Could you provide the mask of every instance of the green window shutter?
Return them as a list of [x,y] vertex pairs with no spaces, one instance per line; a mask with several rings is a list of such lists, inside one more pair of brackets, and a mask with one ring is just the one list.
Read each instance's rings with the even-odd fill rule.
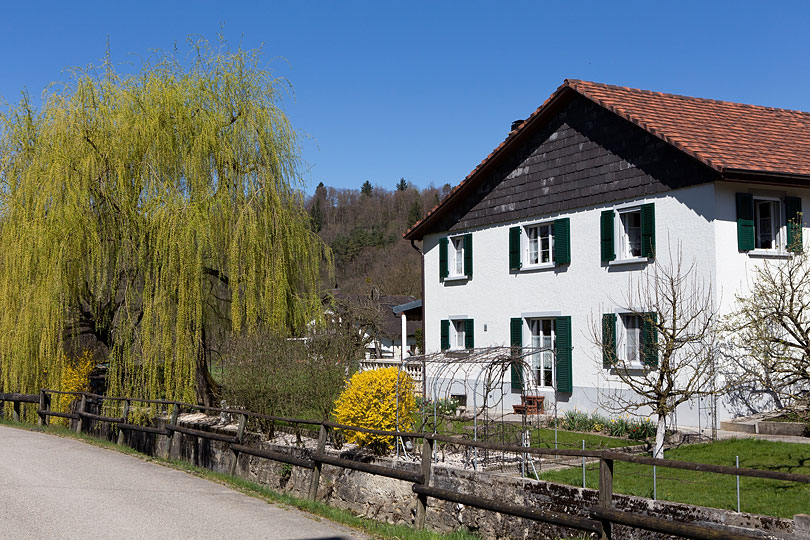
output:
[[753,195],[746,193],[736,193],[737,234],[739,251],[749,251],[755,249],[754,207]]
[[[522,354],[522,340],[523,318],[512,318],[510,321],[510,344],[512,347],[512,353],[514,357],[519,359]],[[518,392],[523,391],[524,381],[522,365],[522,361],[518,360],[510,364],[511,378],[511,390]]]
[[520,236],[521,232],[520,227],[511,227],[509,230],[509,267],[510,271],[515,271],[520,270],[521,266]]
[[524,387],[524,383],[523,366],[521,362],[513,362],[510,364],[511,386],[511,390],[515,392],[521,392]]
[[448,247],[449,241],[447,237],[444,237],[439,240],[439,273],[440,281],[443,281],[449,275],[448,254]]
[[658,344],[657,313],[651,312],[642,315],[641,328],[641,363],[651,368],[658,368]]
[[511,318],[510,323],[510,345],[514,348],[522,348],[523,340],[522,336],[523,322],[523,318]]
[[614,216],[615,214],[613,210],[606,210],[601,213],[600,227],[601,233],[601,262],[608,262],[615,259],[614,230]]
[[464,256],[464,272],[467,278],[472,278],[473,272],[473,255],[472,238],[472,234],[467,234],[463,236]]
[[570,264],[570,218],[562,218],[554,221],[553,225],[554,261],[557,264]]
[[602,338],[603,368],[610,368],[614,366],[616,362],[616,331],[617,315],[612,313],[602,315]]
[[557,317],[555,322],[556,344],[556,369],[557,391],[564,393],[572,393],[573,388],[572,373],[572,349],[571,320],[570,316],[564,316],[562,317]]
[[654,258],[656,245],[655,242],[655,209],[653,203],[641,205],[640,217],[641,225],[641,257]]
[[795,197],[785,197],[784,201],[785,207],[785,212],[787,223],[787,249],[795,253],[799,253],[803,250],[802,241],[802,227],[803,229],[802,213],[801,198]]
[[441,320],[441,350],[448,350],[450,347],[450,320]]
[[474,349],[474,323],[473,319],[465,319],[465,349]]

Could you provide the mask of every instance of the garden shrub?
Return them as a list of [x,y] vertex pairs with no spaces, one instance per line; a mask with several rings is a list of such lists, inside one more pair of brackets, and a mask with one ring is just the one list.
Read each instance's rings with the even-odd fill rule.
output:
[[[314,332],[306,339],[289,339],[285,336],[263,331],[237,337],[232,339],[225,353],[222,378],[222,394],[228,406],[270,415],[319,420],[328,419],[336,399],[345,385],[346,376],[354,372],[362,352],[350,335],[332,327],[319,332]],[[273,431],[273,423],[251,420],[250,429]]]
[[[90,375],[95,367],[95,363],[92,351],[86,350],[80,356],[66,360],[65,366],[62,371],[62,378],[60,386],[60,390],[66,392],[88,392],[90,389]],[[77,397],[70,394],[56,394],[50,407],[57,412],[68,412],[71,404]],[[51,422],[55,424],[68,425],[69,419],[63,418],[52,417]]]
[[[415,382],[404,372],[399,373],[396,367],[359,372],[352,376],[346,388],[335,402],[334,416],[337,422],[345,425],[391,431],[396,430],[397,407],[397,380],[399,376],[399,431],[409,431],[413,429],[413,413],[417,410],[414,395]],[[376,453],[382,453],[393,448],[394,437],[350,431],[345,432],[347,442],[370,448]]]

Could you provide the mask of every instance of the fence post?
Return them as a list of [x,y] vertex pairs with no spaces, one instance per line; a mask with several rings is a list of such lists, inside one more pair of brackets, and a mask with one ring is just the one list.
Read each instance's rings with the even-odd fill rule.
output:
[[[737,507],[737,512],[740,513],[740,479],[739,475],[736,475],[736,485]],[[735,467],[739,469],[739,456],[736,456],[736,462]]]
[[19,401],[13,401],[13,405],[12,418],[15,422],[20,422],[21,420],[21,402]]
[[[237,444],[242,444],[245,429],[246,419],[246,414],[240,414],[236,437]],[[231,448],[233,453],[233,460],[231,464],[229,473],[232,477],[236,474],[237,464],[238,464],[239,452]]]
[[[122,416],[122,423],[124,424],[128,423],[128,419],[130,404],[130,399],[124,400]],[[118,431],[117,444],[121,445],[125,445],[125,431],[118,425]]]
[[[586,487],[586,459],[584,455],[582,458],[582,488],[585,489]],[[582,450],[585,451],[586,447],[586,445],[585,440],[582,440]]]
[[[600,458],[599,479],[599,507],[606,509],[612,508],[613,480],[613,475],[614,463],[612,459]],[[611,522],[607,521],[603,521],[603,538],[611,539]]]
[[320,427],[318,442],[316,452],[313,457],[314,466],[312,472],[308,498],[314,501],[317,499],[318,486],[322,467],[322,462],[319,461],[318,454],[324,453],[327,436],[327,429],[323,422]]
[[[422,477],[422,485],[428,487],[430,484],[432,464],[433,448],[434,441],[424,437],[423,442],[421,469]],[[415,527],[418,529],[424,529],[426,520],[427,500],[427,496],[423,494],[417,494],[416,518]]]
[[[174,431],[167,429],[167,439],[168,437],[167,452],[166,459],[171,460],[172,454],[172,448],[174,444]],[[180,406],[179,403],[174,403],[169,425],[176,427],[180,410]]]
[[38,412],[39,417],[38,422],[39,426],[48,426],[48,416],[47,414],[50,409],[50,398],[44,390],[40,390],[39,402],[39,406],[40,412]]
[[86,408],[87,398],[86,394],[82,393],[81,397],[80,406],[78,412],[78,417],[77,421],[76,430],[75,430],[77,434],[81,434],[83,427],[83,420],[82,413],[84,413]]

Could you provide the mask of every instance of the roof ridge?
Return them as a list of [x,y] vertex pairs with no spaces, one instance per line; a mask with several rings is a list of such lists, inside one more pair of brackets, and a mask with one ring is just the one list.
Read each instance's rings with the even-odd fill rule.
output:
[[579,91],[578,85],[590,85],[615,90],[621,90],[653,96],[667,97],[725,105],[730,105],[759,110],[777,111],[795,113],[810,117],[810,112],[797,109],[791,109],[746,103],[693,96],[642,89],[631,87],[577,79],[565,79],[565,85]]
[[[442,214],[442,209],[453,205],[498,157],[523,138],[523,134],[556,109],[555,103],[567,103],[571,96],[578,95],[632,124],[722,175],[735,171],[758,171],[764,174],[800,176],[810,181],[810,112],[661,92],[575,79],[565,79],[561,85],[493,150],[437,204],[405,232],[404,237],[416,239],[420,231]],[[741,135],[750,146],[739,147]]]

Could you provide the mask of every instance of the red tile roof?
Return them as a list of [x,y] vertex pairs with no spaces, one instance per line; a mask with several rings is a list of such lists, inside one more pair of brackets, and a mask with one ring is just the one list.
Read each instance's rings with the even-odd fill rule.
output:
[[729,170],[741,170],[781,174],[810,175],[810,113],[654,92],[576,80],[567,80],[565,84],[579,93],[721,172]]
[[810,113],[806,112],[675,95],[572,79],[566,81],[524,122],[516,129],[459,184],[451,192],[446,198],[405,234],[405,238],[421,238],[427,225],[436,218],[439,210],[450,206],[474,181],[477,175],[485,168],[530,126],[546,115],[561,98],[576,92],[654,135],[723,174],[738,172],[754,172],[760,174],[810,176]]

